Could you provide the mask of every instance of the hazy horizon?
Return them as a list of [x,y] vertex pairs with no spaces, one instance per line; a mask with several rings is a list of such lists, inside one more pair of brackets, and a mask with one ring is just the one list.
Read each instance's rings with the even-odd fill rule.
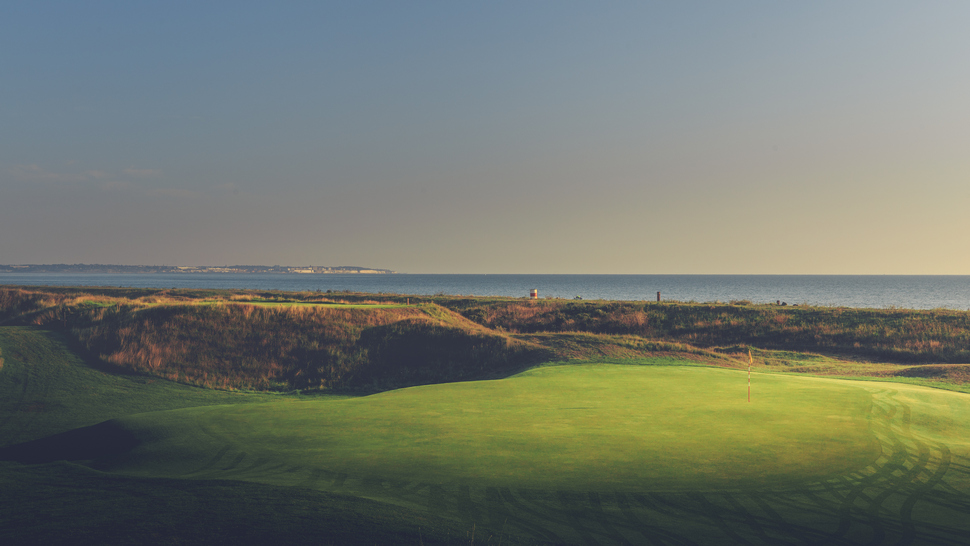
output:
[[409,273],[612,274],[771,274],[960,275],[970,273],[970,256],[960,243],[970,230],[970,101],[968,4],[881,2],[784,4],[507,2],[481,4],[364,2],[333,4],[51,2],[6,4],[0,11],[0,264],[357,265]]
[[[838,277],[970,277],[970,274],[932,274],[840,273],[698,273],[681,272],[663,273],[586,273],[582,272],[568,273],[540,273],[524,271],[493,273],[438,271],[420,272],[406,271],[380,266],[372,266],[368,264],[321,264],[311,263],[289,264],[235,264],[231,263],[219,264],[211,263],[203,264],[118,264],[76,262],[71,264],[61,263],[37,264],[0,264],[0,267],[49,266],[123,267],[168,268],[178,267],[219,268],[262,268],[285,267],[297,268],[304,267],[325,267],[337,269],[343,268],[388,271],[382,274],[401,274],[439,276],[459,275],[498,276],[596,276],[600,275],[658,277],[706,276],[710,277],[725,276],[748,277],[771,276]],[[77,272],[70,271],[63,274],[70,275],[99,274],[138,275],[143,273],[123,273]],[[360,273],[342,273],[324,272],[313,274],[292,272],[295,276],[310,275],[358,274]],[[25,272],[24,275],[61,274],[58,272]],[[7,274],[16,274],[20,272],[0,271],[0,275]],[[200,274],[219,274],[219,272],[196,272]],[[251,273],[240,272],[235,274],[246,275]],[[274,271],[265,274],[280,274]],[[259,272],[253,274],[264,274]]]

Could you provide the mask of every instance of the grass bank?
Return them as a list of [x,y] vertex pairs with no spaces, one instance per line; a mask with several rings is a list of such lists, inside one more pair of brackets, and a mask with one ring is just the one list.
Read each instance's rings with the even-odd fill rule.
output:
[[[49,448],[33,451],[48,463],[26,464],[0,459],[0,543],[21,545],[188,544],[268,544],[282,541],[293,544],[469,544],[469,527],[424,512],[364,498],[300,487],[285,487],[252,482],[147,478],[105,473],[68,459],[105,455],[120,446],[100,423],[133,415],[184,408],[272,403],[300,398],[292,395],[232,392],[201,388],[143,375],[109,373],[72,351],[65,335],[32,327],[0,326],[0,453],[10,446],[38,441]],[[343,399],[341,395],[314,395],[313,399]],[[506,544],[531,544],[507,539]],[[52,436],[58,441],[42,443]]]
[[775,372],[870,377],[962,390],[970,383],[970,314],[964,312],[822,308],[796,306],[634,302],[602,302],[473,297],[231,290],[162,290],[108,288],[0,287],[0,324],[32,325],[59,331],[87,356],[119,369],[191,384],[220,389],[377,391],[404,386],[507,376],[542,361],[617,360],[672,355],[727,367],[744,367],[750,349],[757,367]]
[[[718,353],[679,342],[629,335],[574,332],[517,334],[479,325],[441,306],[359,309],[317,306],[117,300],[73,296],[61,303],[25,309],[17,320],[43,326],[0,326],[0,542],[5,544],[260,543],[283,541],[296,544],[964,544],[970,529],[970,443],[964,434],[970,424],[969,395],[898,384],[836,380],[774,372],[835,373],[851,364],[828,355],[754,348],[753,398],[746,402],[747,375],[711,365],[735,366],[750,346],[723,346]],[[490,380],[417,386],[365,396],[306,395],[223,391],[182,384],[106,361],[80,343],[88,327],[93,340],[126,334],[124,347],[140,347],[136,333],[174,346],[218,344],[219,332],[252,329],[253,351],[273,346],[274,322],[286,330],[356,327],[353,346],[367,346],[369,355],[412,355],[405,367],[419,369],[426,355],[461,344],[411,335],[416,327],[461,328],[460,337],[494,336],[566,356],[561,362]],[[908,366],[868,363],[868,369],[933,370],[935,366]],[[289,345],[339,338],[340,329]]]
[[439,303],[484,326],[519,333],[539,333],[582,332],[629,335],[680,342],[707,348],[743,344],[762,348],[821,352],[895,362],[970,363],[970,312],[941,310],[858,309],[768,305],[629,302],[579,302],[560,300],[518,301],[451,299]]
[[[641,365],[571,365],[538,368],[506,379],[421,386],[345,400],[281,400],[267,404],[196,408],[126,417],[117,422],[139,439],[139,446],[121,459],[116,457],[100,468],[140,475],[247,475],[257,480],[294,482],[292,473],[308,476],[316,469],[361,479],[371,476],[429,484],[581,491],[664,491],[780,488],[827,478],[864,467],[879,457],[879,445],[869,434],[870,393],[856,386],[796,377],[760,376],[757,404],[746,403],[744,374],[733,370],[661,365],[646,361]],[[248,457],[285,465],[260,477],[260,472],[240,473],[249,466],[244,459],[236,465],[210,464],[226,445],[226,437],[244,446]],[[225,451],[221,458],[234,461],[235,455]]]
[[[543,367],[500,380],[421,386],[350,399],[274,397],[255,404],[203,406],[123,416],[96,427],[0,451],[0,499],[19,491],[20,500],[0,515],[3,530],[49,538],[108,536],[116,544],[142,533],[202,544],[182,529],[197,530],[206,541],[218,536],[211,527],[238,525],[256,537],[283,536],[296,543],[625,544],[769,544],[797,542],[820,544],[962,544],[970,530],[970,446],[963,432],[970,423],[968,396],[916,387],[756,373],[753,402],[746,402],[746,375],[734,370],[680,365],[670,358],[640,366],[595,364]],[[78,440],[90,434],[122,436],[135,439],[110,452],[77,454]],[[58,506],[70,506],[49,530],[34,513],[49,513]],[[227,528],[227,536],[244,541],[246,533]],[[51,453],[74,462],[49,462]],[[114,509],[110,519],[98,510]]]

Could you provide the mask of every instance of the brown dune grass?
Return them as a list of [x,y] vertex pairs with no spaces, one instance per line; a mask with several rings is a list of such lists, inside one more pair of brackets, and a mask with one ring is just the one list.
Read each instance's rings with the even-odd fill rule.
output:
[[701,347],[714,347],[739,343],[766,348],[819,351],[902,362],[939,362],[962,363],[970,362],[970,313],[950,310],[884,310],[804,307],[798,306],[703,304],[661,304],[637,302],[577,302],[548,300],[537,302],[518,301],[464,302],[456,305],[464,316],[483,325],[516,333],[588,332],[601,334],[628,335],[679,342]]
[[[209,387],[257,389],[380,389],[398,386],[499,376],[538,362],[577,359],[626,359],[668,354],[731,366],[753,346],[762,366],[775,370],[828,374],[913,377],[944,381],[967,382],[966,368],[924,366],[921,373],[890,364],[859,364],[859,359],[901,363],[970,363],[970,314],[965,312],[820,308],[788,306],[544,300],[450,296],[422,297],[365,294],[236,290],[164,290],[107,288],[1,287],[0,292],[0,324],[28,324],[65,331],[86,353],[116,368]],[[306,303],[401,304],[409,299],[417,306],[360,308],[301,305]],[[783,351],[800,351],[799,356],[784,356]]]
[[374,390],[398,386],[476,378],[499,374],[552,357],[545,348],[484,328],[452,312],[434,305],[394,308],[340,308],[317,306],[268,306],[217,302],[152,295],[131,300],[87,293],[48,295],[44,291],[0,291],[7,315],[19,311],[19,322],[67,331],[83,350],[117,369],[148,374],[207,387],[268,390],[356,388]]

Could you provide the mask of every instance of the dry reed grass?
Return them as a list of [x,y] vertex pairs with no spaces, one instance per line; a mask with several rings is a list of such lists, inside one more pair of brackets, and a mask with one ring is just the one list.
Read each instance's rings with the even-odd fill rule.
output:
[[515,333],[540,333],[587,332],[614,335],[633,335],[646,338],[684,342],[705,348],[740,343],[767,348],[780,348],[850,354],[902,362],[970,362],[970,312],[939,310],[924,311],[788,307],[763,305],[659,304],[635,302],[572,302],[564,301],[518,302],[501,302],[462,303],[460,308],[463,315],[482,325]]
[[356,388],[377,389],[482,376],[523,365],[545,355],[542,349],[488,330],[452,312],[435,306],[396,308],[341,308],[306,306],[256,306],[239,300],[201,305],[157,297],[129,301],[78,294],[72,298],[47,299],[40,294],[17,295],[21,308],[29,310],[20,319],[29,324],[62,329],[70,334],[85,351],[118,368],[208,387],[266,390]]
[[[210,387],[258,389],[377,388],[493,376],[543,360],[636,358],[651,354],[675,354],[706,359],[722,358],[704,349],[732,345],[850,355],[900,362],[970,363],[970,314],[962,312],[812,308],[788,306],[614,302],[535,301],[461,297],[410,297],[415,306],[395,308],[341,308],[307,305],[257,305],[269,301],[282,302],[404,303],[404,296],[238,291],[141,290],[135,289],[0,287],[0,324],[29,324],[66,331],[85,351],[116,367]],[[964,372],[954,369],[948,377],[961,378]]]

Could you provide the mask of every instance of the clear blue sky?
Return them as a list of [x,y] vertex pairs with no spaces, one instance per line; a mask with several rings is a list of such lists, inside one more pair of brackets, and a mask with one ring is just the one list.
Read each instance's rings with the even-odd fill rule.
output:
[[39,263],[363,265],[409,272],[472,273],[767,273],[970,274],[970,3],[966,2],[251,2],[6,2],[0,6],[0,264]]

